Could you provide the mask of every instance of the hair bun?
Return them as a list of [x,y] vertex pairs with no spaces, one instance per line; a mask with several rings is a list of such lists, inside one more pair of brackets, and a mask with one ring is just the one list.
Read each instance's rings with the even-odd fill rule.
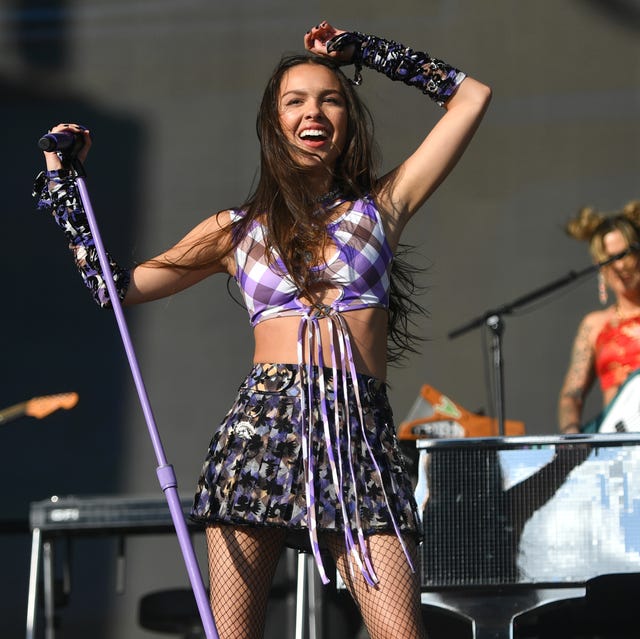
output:
[[640,200],[634,200],[627,203],[622,209],[621,214],[632,222],[636,227],[640,228]]
[[[592,207],[584,207],[578,212],[577,216],[568,221],[565,226],[565,232],[572,237],[578,240],[586,241],[590,241],[596,229],[606,217],[603,214],[598,212]],[[638,213],[640,220],[640,205]]]

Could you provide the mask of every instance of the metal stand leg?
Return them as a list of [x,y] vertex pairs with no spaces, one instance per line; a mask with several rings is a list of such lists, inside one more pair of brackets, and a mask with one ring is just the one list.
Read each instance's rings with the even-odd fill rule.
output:
[[315,581],[317,577],[314,568],[314,559],[312,555],[299,552],[297,562],[296,609],[295,632],[295,639],[320,639],[322,635],[322,626],[321,622],[322,614],[320,599],[318,595],[318,585]]
[[502,438],[505,434],[505,404],[503,363],[502,354],[502,336],[504,329],[504,324],[500,316],[497,314],[487,318],[487,325],[490,329],[492,333],[492,349],[494,368],[494,392],[495,396],[494,401],[498,424],[498,435]]
[[39,528],[34,528],[32,534],[32,542],[28,596],[26,631],[26,639],[35,639],[35,631],[37,608],[38,575],[39,570],[41,543],[41,532]]
[[43,570],[44,592],[45,633],[45,639],[54,639],[55,635],[54,620],[54,609],[55,605],[54,598],[53,549],[53,545],[51,541],[45,541],[43,545]]
[[321,621],[322,615],[320,591],[322,587],[318,582],[318,577],[315,568],[313,555],[309,554],[306,557],[307,574],[308,608],[309,613],[308,617],[309,621],[309,639],[321,639],[322,635]]
[[304,624],[306,608],[308,603],[307,598],[307,566],[305,554],[300,552],[297,559],[297,574],[296,597],[295,639],[305,639]]

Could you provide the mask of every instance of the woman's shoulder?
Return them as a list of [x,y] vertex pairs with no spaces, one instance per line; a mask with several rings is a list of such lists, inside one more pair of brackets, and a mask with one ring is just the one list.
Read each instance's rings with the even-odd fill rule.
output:
[[230,228],[238,216],[235,209],[225,209],[212,214],[202,220],[196,228],[203,232],[215,232],[224,231]]
[[604,309],[600,309],[587,313],[582,320],[580,326],[580,330],[590,335],[593,341],[594,341],[603,329],[611,322],[615,319],[615,309],[613,305]]

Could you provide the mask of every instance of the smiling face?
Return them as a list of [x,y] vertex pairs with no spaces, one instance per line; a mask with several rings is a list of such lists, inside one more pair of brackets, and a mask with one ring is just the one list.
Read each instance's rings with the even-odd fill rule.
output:
[[296,159],[303,165],[312,167],[319,164],[333,168],[345,145],[348,120],[346,103],[339,80],[330,68],[316,64],[307,63],[295,66],[287,70],[281,78],[278,100],[278,111],[280,124],[283,132],[290,143],[302,151]]

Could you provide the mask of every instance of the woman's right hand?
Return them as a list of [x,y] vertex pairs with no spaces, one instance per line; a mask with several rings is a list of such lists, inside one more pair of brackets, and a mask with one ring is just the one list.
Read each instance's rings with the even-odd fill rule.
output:
[[347,63],[351,62],[355,48],[352,44],[344,51],[336,51],[329,53],[326,46],[328,41],[346,32],[345,31],[334,27],[325,20],[308,31],[304,37],[304,44],[306,49],[310,52],[321,56],[334,58],[341,63]]
[[[83,139],[83,144],[77,155],[78,159],[84,163],[91,146],[91,138],[90,131],[86,128],[80,125],[71,123],[65,123],[57,125],[50,129],[49,133],[57,133],[68,132],[77,135],[81,135]],[[51,171],[65,168],[57,153],[55,152],[44,152],[47,170]]]

